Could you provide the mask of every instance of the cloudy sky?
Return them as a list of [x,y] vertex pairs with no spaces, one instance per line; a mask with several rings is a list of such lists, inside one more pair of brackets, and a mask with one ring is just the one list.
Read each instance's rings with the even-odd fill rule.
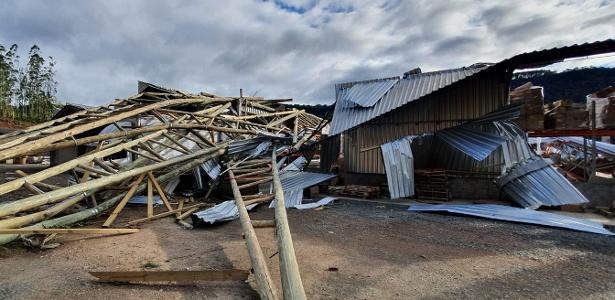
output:
[[[615,18],[615,2],[607,0],[588,1],[544,0],[492,1],[488,0],[424,1],[367,0],[363,1],[282,1],[233,0],[215,1],[21,1],[2,1],[0,8],[0,44],[7,46],[16,42],[21,48],[20,55],[25,57],[31,44],[38,44],[45,55],[52,55],[57,62],[58,98],[63,101],[88,104],[100,104],[136,93],[136,81],[142,80],[189,91],[206,91],[224,95],[237,95],[240,87],[249,95],[254,94],[270,98],[291,97],[301,103],[333,103],[333,83],[399,75],[417,66],[426,71],[463,66],[478,62],[495,62],[521,52],[592,41],[614,38]],[[565,67],[590,64],[613,65],[614,56],[588,60],[584,59],[566,63]]]

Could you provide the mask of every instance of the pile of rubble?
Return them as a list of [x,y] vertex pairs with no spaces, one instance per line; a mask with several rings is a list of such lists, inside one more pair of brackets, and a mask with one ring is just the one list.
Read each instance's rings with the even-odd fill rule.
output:
[[[51,228],[64,228],[93,217],[107,215],[102,227],[131,226],[165,217],[171,217],[184,226],[191,227],[191,222],[229,220],[239,217],[249,250],[259,294],[266,299],[275,293],[247,210],[258,204],[271,201],[276,210],[276,218],[267,224],[277,226],[281,258],[296,294],[298,272],[284,208],[301,204],[303,188],[331,179],[334,175],[303,172],[301,168],[309,162],[314,152],[311,146],[317,142],[327,122],[315,116],[295,109],[286,109],[283,103],[292,99],[266,100],[260,97],[223,97],[206,93],[192,94],[140,82],[140,94],[81,111],[50,121],[0,136],[0,162],[27,156],[45,156],[69,148],[78,148],[81,155],[37,172],[14,171],[17,177],[0,184],[0,195],[13,201],[0,203],[0,244],[6,244],[26,234],[40,233]],[[117,217],[129,203],[146,206],[143,218],[130,220],[127,224],[118,224]],[[220,199],[211,197],[230,191],[233,200],[215,205]],[[164,204],[164,212],[154,214],[155,203]]]

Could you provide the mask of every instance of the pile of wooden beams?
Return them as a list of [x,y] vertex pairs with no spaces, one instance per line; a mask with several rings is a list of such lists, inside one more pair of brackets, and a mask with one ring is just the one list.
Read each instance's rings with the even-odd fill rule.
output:
[[[281,145],[285,154],[295,152],[313,143],[320,128],[314,126],[322,124],[321,119],[299,110],[285,109],[282,103],[291,99],[266,100],[261,97],[224,97],[205,93],[193,94],[148,85],[141,93],[124,99],[118,99],[107,105],[95,107],[9,133],[0,136],[0,161],[27,156],[48,156],[51,152],[78,147],[83,153],[63,163],[47,167],[39,171],[10,170],[14,173],[0,184],[0,229],[33,229],[63,227],[97,216],[107,215],[102,227],[134,225],[160,218],[172,216],[182,223],[191,213],[210,205],[206,203],[187,203],[172,195],[172,190],[181,174],[197,172],[199,178],[208,178],[203,169],[204,163],[212,163],[224,169],[233,169],[239,160],[245,165],[259,157],[244,158],[251,148],[242,149],[238,152],[229,153],[229,146],[253,140],[270,140]],[[142,218],[131,220],[126,224],[118,224],[117,219],[131,199],[141,193],[147,197],[147,208]],[[263,165],[253,167],[254,171],[242,173],[241,184],[244,188],[272,180],[272,175],[263,174],[271,170],[269,157]],[[203,184],[209,191],[203,201],[222,180],[215,178]],[[19,234],[0,234],[0,245],[17,239]],[[159,197],[164,207],[163,211],[155,213],[154,206],[155,195]]]

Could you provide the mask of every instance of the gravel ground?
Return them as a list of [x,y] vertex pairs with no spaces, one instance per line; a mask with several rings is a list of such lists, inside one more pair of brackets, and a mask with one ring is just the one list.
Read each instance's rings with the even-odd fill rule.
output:
[[[322,210],[289,210],[289,217],[303,282],[309,299],[442,299],[446,298],[481,299],[507,298],[520,299],[615,299],[615,239],[611,237],[560,229],[441,214],[407,212],[403,206],[347,201]],[[147,262],[154,261],[164,270],[249,268],[250,264],[239,224],[235,221],[212,227],[183,230],[170,219],[163,219],[143,226],[139,234],[105,237],[65,236],[58,238],[63,246],[42,252],[13,245],[0,249],[0,299],[63,299],[67,298],[114,299],[190,299],[213,298],[221,299],[256,298],[254,291],[245,283],[208,283],[188,285],[115,285],[96,283],[87,272],[109,270],[142,270]],[[272,229],[257,229],[263,252],[268,256],[273,278],[279,278],[274,234]],[[117,224],[143,216],[145,208],[128,208],[120,217]],[[250,215],[254,219],[271,219],[274,212],[263,205]],[[89,223],[95,227],[105,220],[101,218]]]

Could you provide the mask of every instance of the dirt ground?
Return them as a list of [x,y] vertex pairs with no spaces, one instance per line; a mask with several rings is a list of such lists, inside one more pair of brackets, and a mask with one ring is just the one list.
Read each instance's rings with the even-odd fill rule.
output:
[[[342,203],[323,210],[289,210],[290,224],[303,282],[309,299],[431,299],[454,298],[488,299],[499,298],[580,299],[615,299],[615,237],[559,229],[458,216],[406,212],[404,206],[342,201]],[[160,270],[248,269],[250,264],[238,220],[213,227],[184,230],[170,219],[162,219],[142,226],[139,233],[121,236],[93,237],[66,235],[58,239],[63,245],[50,251],[31,250],[15,244],[0,249],[0,299],[233,299],[257,299],[257,294],[244,282],[223,282],[182,285],[153,284],[125,285],[97,283],[87,271],[128,270],[143,270],[146,263],[158,265]],[[279,277],[273,229],[257,229],[260,241],[275,278]],[[122,213],[119,223],[143,216],[145,208],[129,208]],[[263,206],[251,213],[252,219],[269,219],[274,215],[272,210]],[[93,227],[103,222],[104,217],[87,224]]]

